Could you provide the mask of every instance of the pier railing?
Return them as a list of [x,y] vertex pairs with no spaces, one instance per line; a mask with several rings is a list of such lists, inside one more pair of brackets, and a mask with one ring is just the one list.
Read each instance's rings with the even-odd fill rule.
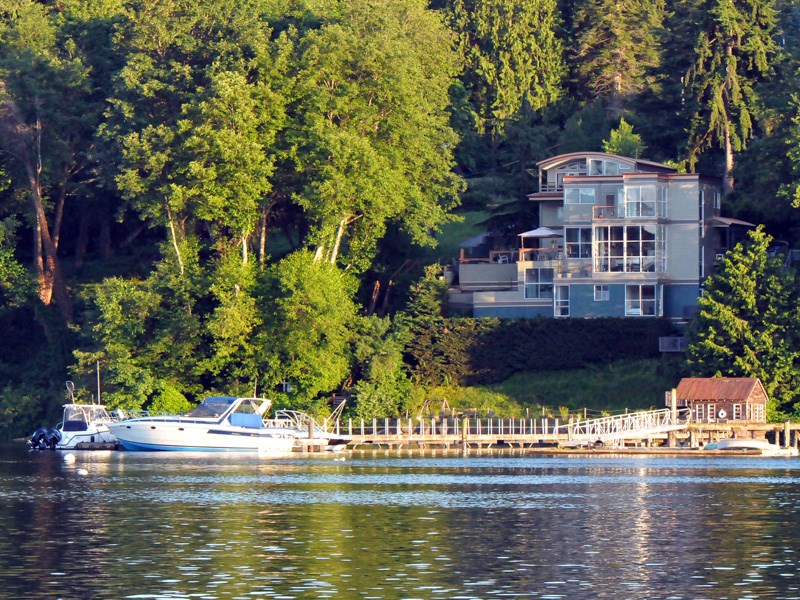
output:
[[627,440],[639,440],[686,428],[688,421],[683,411],[657,410],[635,412],[580,421],[561,422],[557,419],[539,418],[496,418],[482,419],[473,417],[453,418],[388,418],[368,420],[351,420],[333,423],[333,433],[350,437],[353,444],[385,444],[393,446],[401,446],[405,444],[432,444],[453,445],[459,443],[470,443],[488,446],[496,444],[525,445],[541,443],[575,446],[595,444],[622,443]]
[[684,429],[688,421],[688,415],[683,411],[674,411],[670,408],[650,411],[643,411],[582,421],[571,422],[560,427],[559,433],[566,433],[568,445],[582,445],[599,442],[604,443],[626,440],[639,437],[643,438],[653,435]]
[[406,443],[415,444],[452,444],[468,440],[472,443],[487,445],[498,443],[535,443],[541,441],[557,442],[558,419],[512,418],[440,417],[438,418],[386,418],[367,420],[350,420],[334,423],[332,433],[349,436],[354,444],[377,444],[402,445]]

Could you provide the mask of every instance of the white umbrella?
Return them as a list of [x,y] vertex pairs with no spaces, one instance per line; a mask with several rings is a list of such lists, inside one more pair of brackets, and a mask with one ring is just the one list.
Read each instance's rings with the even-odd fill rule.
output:
[[548,227],[538,227],[538,228],[518,234],[521,238],[546,238],[563,237],[562,233],[556,231]]

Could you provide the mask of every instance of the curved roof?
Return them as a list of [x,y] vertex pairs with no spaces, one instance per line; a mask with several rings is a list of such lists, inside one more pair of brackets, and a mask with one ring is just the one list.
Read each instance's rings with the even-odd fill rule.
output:
[[587,159],[591,158],[608,159],[612,159],[630,165],[635,168],[636,165],[648,166],[654,168],[668,170],[674,172],[678,171],[675,168],[661,163],[640,159],[636,159],[608,153],[600,152],[573,152],[559,155],[537,162],[538,167],[546,170],[577,159]]

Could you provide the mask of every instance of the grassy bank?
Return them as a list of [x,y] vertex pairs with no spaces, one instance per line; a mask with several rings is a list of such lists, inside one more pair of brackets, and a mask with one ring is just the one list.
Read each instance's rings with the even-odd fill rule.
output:
[[444,386],[429,391],[429,397],[447,399],[449,406],[458,411],[474,408],[483,415],[491,411],[498,416],[514,416],[535,415],[564,416],[567,412],[594,415],[604,412],[615,413],[638,409],[664,407],[664,392],[678,385],[682,362],[675,358],[662,358],[654,360],[620,361],[606,365],[582,369],[550,372],[520,373],[497,385],[468,387]]

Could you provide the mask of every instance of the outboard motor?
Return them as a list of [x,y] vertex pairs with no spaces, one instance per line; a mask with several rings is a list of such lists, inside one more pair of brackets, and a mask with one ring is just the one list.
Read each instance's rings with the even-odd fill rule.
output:
[[54,428],[48,428],[47,433],[45,439],[47,446],[50,450],[55,450],[58,443],[61,439],[61,432]]
[[31,448],[35,450],[55,450],[58,443],[61,439],[61,434],[57,429],[41,427],[34,432],[29,441]]
[[40,427],[33,433],[28,441],[29,446],[34,450],[40,450],[45,448],[43,440],[46,434],[47,429],[43,427]]

